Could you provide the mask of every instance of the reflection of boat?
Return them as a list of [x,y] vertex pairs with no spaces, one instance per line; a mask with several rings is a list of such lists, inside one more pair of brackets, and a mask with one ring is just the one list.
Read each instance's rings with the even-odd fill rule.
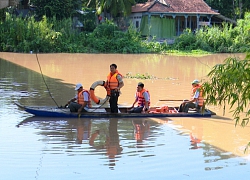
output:
[[110,108],[102,108],[98,107],[90,109],[90,112],[82,114],[80,116],[76,113],[71,113],[68,108],[53,107],[43,106],[25,106],[18,103],[14,103],[21,108],[27,112],[36,116],[43,117],[58,117],[73,118],[77,117],[86,118],[134,118],[155,117],[212,117],[210,116],[215,114],[209,110],[206,109],[203,113],[194,112],[186,113],[178,113],[178,112],[175,107],[168,107],[168,111],[163,111],[158,107],[151,107],[149,111],[149,113],[128,113],[129,107],[119,107],[119,109],[120,113],[110,113]]
[[[42,117],[36,116],[32,116],[30,117],[29,117],[23,120],[16,125],[16,127],[20,127],[20,126],[28,123],[39,122],[53,122],[51,121],[55,122],[64,121],[70,121],[68,120],[72,121],[73,120],[72,118],[56,117]],[[74,119],[76,121],[79,119],[76,119],[78,118]]]

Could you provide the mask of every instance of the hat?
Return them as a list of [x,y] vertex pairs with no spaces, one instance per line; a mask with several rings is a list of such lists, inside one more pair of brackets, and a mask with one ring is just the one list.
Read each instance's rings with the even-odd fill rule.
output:
[[143,88],[144,86],[145,85],[141,82],[139,82],[138,85],[139,86]]
[[199,80],[193,80],[191,84],[199,84],[200,83]]
[[77,90],[83,86],[81,85],[83,84],[79,83],[77,84],[76,85],[75,90]]

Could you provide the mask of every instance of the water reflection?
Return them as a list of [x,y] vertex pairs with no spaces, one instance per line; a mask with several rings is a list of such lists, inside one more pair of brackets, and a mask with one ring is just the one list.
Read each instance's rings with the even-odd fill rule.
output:
[[[9,100],[9,102],[18,101],[23,104],[36,105],[56,105],[53,100],[50,96],[47,88],[42,79],[41,74],[25,68],[24,67],[15,65],[5,60],[0,59],[0,93],[2,94],[1,99],[7,101],[5,100]],[[59,105],[64,105],[66,100],[72,96],[72,89],[69,84],[62,83],[62,79],[56,79],[44,76],[46,81],[54,99],[56,100]]]
[[76,143],[78,144],[82,144],[83,142],[83,140],[88,140],[90,136],[91,126],[91,120],[87,119],[85,120],[77,120],[77,125],[76,130],[77,128],[77,134]]
[[[203,128],[201,124],[198,129],[196,126],[191,126],[191,130],[189,134],[190,138],[191,146],[193,146],[189,149],[197,149],[202,147],[198,145],[201,143],[203,135]],[[197,123],[201,123],[199,121],[195,124],[197,125]]]
[[190,140],[191,144],[191,148],[189,149],[197,149],[202,147],[198,145],[200,144],[198,143],[201,143],[201,140],[196,138],[196,136],[195,136],[191,133],[190,132],[190,136],[191,142]]
[[89,140],[89,145],[98,151],[104,149],[106,152],[106,156],[107,156],[109,161],[108,166],[109,164],[110,169],[113,169],[116,164],[118,154],[119,155],[120,155],[123,149],[120,144],[119,135],[117,129],[118,119],[111,119],[113,120],[109,120],[109,123],[107,133],[104,129],[104,131],[105,132],[103,141],[104,140],[103,144],[96,145],[95,142],[98,137],[103,130],[103,129],[97,130],[91,134],[91,136]]
[[[90,149],[92,154],[101,154],[107,156],[108,163],[103,164],[109,166],[110,169],[114,169],[118,160],[121,156],[123,149],[122,145],[120,143],[120,135],[127,138],[122,140],[130,141],[130,143],[134,144],[133,146],[129,145],[132,153],[135,152],[133,149],[142,148],[149,148],[143,145],[143,141],[149,137],[150,128],[150,124],[148,120],[140,119],[132,120],[128,120],[124,121],[116,119],[72,119],[50,118],[33,117],[29,117],[22,121],[17,124],[17,127],[21,128],[23,126],[34,126],[35,129],[41,129],[37,133],[44,136],[42,139],[46,143],[52,144],[51,149],[47,149],[46,152],[57,153],[61,153],[57,151],[58,147],[56,146],[60,146],[67,143],[70,150],[76,156],[78,151],[74,151],[80,147],[72,144],[81,145],[85,149]],[[119,123],[119,130],[118,129],[118,121]],[[152,124],[157,125],[156,122]],[[117,133],[120,131],[121,133]],[[152,156],[152,154],[148,156]]]
[[[24,120],[18,124],[18,127],[27,126],[31,126],[38,130],[37,134],[42,135],[41,139],[46,144],[46,153],[57,154],[63,154],[67,152],[74,156],[78,156],[83,153],[86,155],[99,155],[101,159],[106,159],[103,164],[113,170],[121,158],[126,158],[124,155],[150,157],[159,155],[152,149],[163,146],[168,146],[168,150],[174,148],[174,143],[185,143],[190,142],[189,150],[201,150],[204,157],[205,170],[219,169],[224,167],[213,166],[216,162],[236,157],[234,154],[220,149],[202,141],[203,133],[203,129],[197,129],[195,125],[191,127],[189,133],[186,126],[175,126],[173,121],[167,121],[163,124],[159,124],[151,119],[152,120],[139,119],[127,120],[109,119],[71,119],[47,118],[31,117]],[[188,138],[180,139],[175,136],[170,135],[174,133],[171,128],[178,130],[177,134]],[[175,137],[176,140],[167,141],[163,139],[167,137]],[[175,149],[178,152],[183,152],[181,150]],[[197,125],[202,122],[197,121]],[[187,149],[183,151],[187,153],[188,148]],[[63,148],[64,144],[68,145]],[[61,151],[65,148],[65,152]],[[167,122],[171,124],[166,124]],[[162,126],[167,125],[167,127]],[[122,139],[122,144],[120,139]]]
[[141,148],[144,147],[143,144],[143,140],[147,139],[149,137],[150,129],[150,124],[148,120],[132,120],[132,122],[134,129],[134,136],[137,143],[137,148]]

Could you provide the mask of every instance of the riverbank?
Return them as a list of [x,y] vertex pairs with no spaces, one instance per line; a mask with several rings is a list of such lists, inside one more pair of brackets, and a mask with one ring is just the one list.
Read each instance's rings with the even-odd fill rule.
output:
[[226,24],[222,27],[216,27],[200,29],[194,33],[187,29],[179,36],[157,40],[157,37],[142,37],[140,33],[131,27],[125,32],[120,31],[115,23],[111,22],[103,23],[97,26],[93,32],[86,32],[72,29],[72,21],[69,19],[59,21],[54,19],[50,19],[44,18],[38,22],[32,17],[24,19],[8,15],[5,21],[0,24],[1,37],[0,51],[5,52],[14,52],[29,53],[29,51],[43,53],[112,53],[129,54],[141,54],[148,53],[188,55],[193,54],[230,53],[244,53],[250,50],[250,36],[247,28],[250,24],[250,22],[247,18],[242,25],[234,28],[228,24]]

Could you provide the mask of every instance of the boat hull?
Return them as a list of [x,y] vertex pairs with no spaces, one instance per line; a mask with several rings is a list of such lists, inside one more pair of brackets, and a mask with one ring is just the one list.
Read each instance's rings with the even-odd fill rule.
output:
[[74,118],[151,118],[172,117],[211,117],[211,115],[215,115],[211,111],[206,109],[203,113],[191,112],[193,113],[176,113],[162,112],[158,112],[152,111],[148,113],[128,113],[128,108],[125,107],[119,108],[121,111],[121,113],[114,113],[106,112],[107,108],[102,111],[96,111],[84,113],[78,115],[78,113],[71,113],[68,108],[47,107],[34,107],[24,106],[20,104],[16,103],[15,102],[16,105],[24,110],[29,113],[35,115],[33,116],[46,117],[53,117]]

